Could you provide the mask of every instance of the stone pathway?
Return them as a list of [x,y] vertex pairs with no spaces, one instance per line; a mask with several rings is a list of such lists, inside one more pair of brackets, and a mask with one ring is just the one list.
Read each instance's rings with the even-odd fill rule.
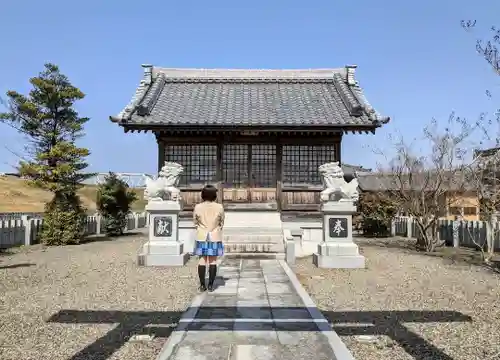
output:
[[338,336],[330,328],[328,324],[297,280],[290,268],[281,260],[225,259],[219,269],[216,290],[211,293],[203,293],[195,298],[191,307],[183,316],[177,328],[172,334],[163,348],[158,360],[178,360],[182,359],[203,360],[244,360],[257,359],[262,360],[273,359],[290,360],[312,358],[316,360],[336,360],[353,359]]

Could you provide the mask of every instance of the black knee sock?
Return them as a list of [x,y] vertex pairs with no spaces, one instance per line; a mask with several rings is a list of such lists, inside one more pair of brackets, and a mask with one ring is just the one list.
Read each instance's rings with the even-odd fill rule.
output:
[[213,286],[215,280],[217,269],[217,265],[213,264],[212,263],[209,267],[209,286]]
[[206,287],[205,282],[206,266],[204,265],[198,265],[198,273],[200,284],[201,286]]

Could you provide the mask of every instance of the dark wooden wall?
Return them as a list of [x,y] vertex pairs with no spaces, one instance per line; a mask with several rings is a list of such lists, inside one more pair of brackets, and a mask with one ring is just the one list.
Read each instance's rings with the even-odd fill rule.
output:
[[158,169],[167,161],[177,162],[185,167],[185,172],[181,177],[180,186],[184,203],[184,209],[189,211],[197,203],[201,201],[200,191],[207,182],[219,188],[219,197],[227,208],[237,207],[241,204],[248,208],[274,208],[284,211],[318,211],[320,203],[321,181],[317,167],[325,162],[340,161],[341,135],[310,134],[306,135],[276,134],[266,134],[257,136],[225,134],[221,135],[203,136],[158,136]]

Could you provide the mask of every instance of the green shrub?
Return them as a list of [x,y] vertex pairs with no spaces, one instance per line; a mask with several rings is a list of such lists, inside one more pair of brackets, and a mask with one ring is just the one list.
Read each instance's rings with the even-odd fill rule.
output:
[[97,193],[97,208],[102,217],[104,224],[105,233],[109,236],[117,236],[122,235],[127,222],[127,216],[131,210],[131,205],[137,198],[136,194],[133,191],[129,190],[127,183],[117,177],[114,173],[110,172],[106,177],[104,182],[99,185]]
[[360,194],[360,198],[358,204],[358,210],[360,218],[361,226],[364,235],[378,237],[390,236],[391,224],[393,218],[397,212],[397,208],[394,203],[387,195],[379,193],[369,193],[365,192]]
[[85,208],[81,206],[80,200],[76,193],[71,193],[67,194],[61,193],[56,193],[51,201],[46,204],[42,228],[40,235],[40,241],[45,245],[54,245],[79,244],[84,236],[84,232],[86,215]]

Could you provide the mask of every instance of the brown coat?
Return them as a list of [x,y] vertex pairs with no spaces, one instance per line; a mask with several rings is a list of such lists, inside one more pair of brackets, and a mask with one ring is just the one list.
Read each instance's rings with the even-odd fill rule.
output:
[[208,233],[212,241],[222,241],[222,229],[224,225],[224,208],[220,203],[206,201],[196,205],[193,212],[193,220],[196,227],[196,241],[205,241]]

